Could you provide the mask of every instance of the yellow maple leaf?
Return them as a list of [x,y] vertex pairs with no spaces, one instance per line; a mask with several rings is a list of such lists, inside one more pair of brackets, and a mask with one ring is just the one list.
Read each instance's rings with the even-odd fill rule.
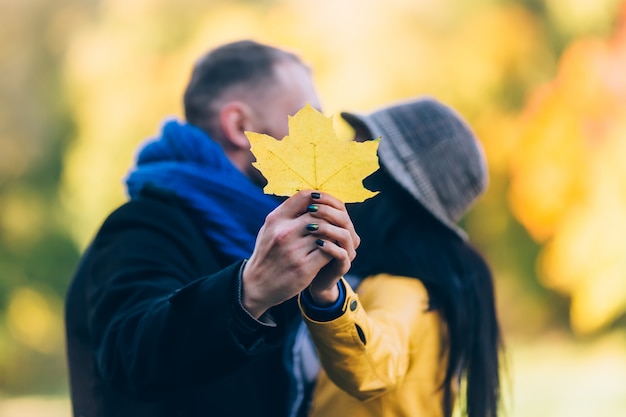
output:
[[339,139],[333,127],[332,119],[326,117],[308,104],[289,119],[289,135],[282,140],[278,140],[268,135],[251,132],[245,132],[250,142],[252,152],[258,160],[253,164],[264,176],[268,182],[264,189],[264,193],[282,196],[290,196],[303,189],[313,189],[328,193],[345,202],[361,202],[377,194],[365,188],[362,183],[363,179],[379,168],[377,154],[378,140],[362,142],[344,141]]

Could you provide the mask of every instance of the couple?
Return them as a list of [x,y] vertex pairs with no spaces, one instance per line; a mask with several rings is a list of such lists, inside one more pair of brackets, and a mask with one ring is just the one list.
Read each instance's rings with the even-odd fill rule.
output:
[[217,47],[197,61],[184,95],[186,122],[167,120],[159,136],[143,145],[126,183],[130,200],[108,216],[83,256],[69,288],[66,301],[66,331],[72,402],[75,416],[398,416],[449,416],[460,405],[469,417],[497,416],[499,396],[499,335],[490,270],[456,223],[486,187],[487,173],[481,147],[463,120],[448,107],[427,97],[396,104],[368,115],[342,114],[355,130],[355,141],[383,136],[378,151],[381,169],[366,179],[365,186],[381,192],[374,198],[347,207],[330,195],[306,189],[285,200],[263,194],[264,179],[253,166],[246,130],[281,138],[288,134],[287,119],[308,103],[319,110],[321,106],[308,67],[293,53],[251,41],[241,41]]

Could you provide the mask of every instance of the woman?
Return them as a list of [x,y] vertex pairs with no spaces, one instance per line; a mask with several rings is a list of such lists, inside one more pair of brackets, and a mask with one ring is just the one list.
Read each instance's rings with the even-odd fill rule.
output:
[[300,295],[301,311],[317,348],[323,368],[313,395],[311,416],[451,416],[456,406],[468,417],[496,417],[500,399],[500,355],[502,347],[495,305],[492,277],[487,263],[469,243],[466,234],[457,223],[487,186],[486,162],[481,146],[465,122],[447,106],[427,97],[386,107],[367,116],[342,114],[354,128],[357,141],[380,136],[379,157],[381,169],[366,180],[366,187],[381,191],[376,197],[348,208],[362,242],[350,271],[359,290],[356,295],[347,280],[336,282],[314,281],[309,289]]

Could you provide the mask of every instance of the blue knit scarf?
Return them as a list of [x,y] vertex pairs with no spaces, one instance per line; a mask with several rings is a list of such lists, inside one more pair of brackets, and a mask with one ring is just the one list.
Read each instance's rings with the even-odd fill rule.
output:
[[278,200],[263,193],[262,189],[253,183],[231,163],[224,153],[220,145],[215,142],[201,130],[189,124],[175,120],[169,120],[164,123],[160,136],[146,142],[139,151],[134,169],[133,168],[126,179],[127,191],[131,199],[136,199],[144,187],[149,184],[175,193],[182,201],[208,238],[229,262],[249,257],[253,251],[256,236],[264,221],[266,215],[278,205]]

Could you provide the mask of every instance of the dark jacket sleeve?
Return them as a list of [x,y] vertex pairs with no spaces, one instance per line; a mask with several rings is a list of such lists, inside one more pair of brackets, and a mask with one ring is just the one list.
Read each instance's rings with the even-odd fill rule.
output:
[[241,261],[222,269],[214,252],[189,218],[178,208],[152,200],[141,200],[127,204],[109,217],[86,254],[79,273],[86,282],[87,318],[98,369],[103,378],[119,390],[137,395],[151,394],[217,379],[233,371],[258,354],[276,347],[283,338],[284,326],[280,325],[280,307],[274,315],[278,320],[279,326],[265,326],[248,315],[240,306],[238,289]]

